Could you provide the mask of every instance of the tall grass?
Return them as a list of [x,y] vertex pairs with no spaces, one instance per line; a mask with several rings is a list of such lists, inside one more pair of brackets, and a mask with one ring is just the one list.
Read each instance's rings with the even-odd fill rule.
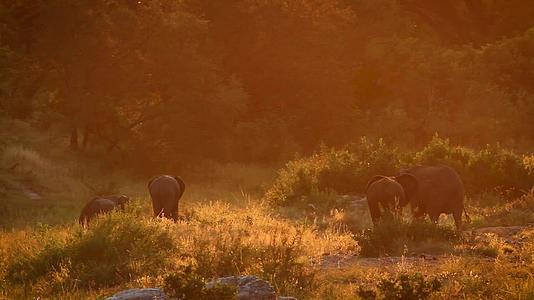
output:
[[[186,217],[186,221],[175,223],[145,217],[141,204],[135,202],[125,213],[116,212],[99,218],[85,231],[77,226],[59,227],[44,227],[40,230],[31,230],[24,233],[2,233],[0,237],[5,244],[1,247],[0,270],[2,281],[7,290],[16,292],[11,297],[21,296],[22,291],[28,291],[28,296],[43,296],[50,297],[65,292],[74,293],[123,286],[162,285],[166,275],[175,272],[184,266],[192,266],[201,277],[206,279],[223,276],[247,274],[255,274],[271,282],[278,291],[303,296],[313,284],[315,271],[310,268],[310,259],[320,257],[325,253],[357,253],[358,246],[349,233],[317,231],[313,228],[299,226],[287,221],[279,220],[270,215],[266,207],[257,206],[235,209],[224,203],[197,204]],[[25,239],[25,243],[16,242]]]

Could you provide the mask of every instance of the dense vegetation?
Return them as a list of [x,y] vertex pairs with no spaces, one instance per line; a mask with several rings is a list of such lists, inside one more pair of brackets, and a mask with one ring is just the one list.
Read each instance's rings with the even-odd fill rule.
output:
[[[400,151],[392,145],[387,145],[383,140],[373,143],[366,139],[337,150],[324,148],[314,155],[290,161],[280,171],[273,185],[266,193],[266,199],[276,206],[292,206],[302,208],[309,204],[328,210],[344,203],[335,202],[339,197],[329,197],[329,194],[364,194],[368,179],[375,175],[394,175],[404,168],[414,165],[427,165],[444,164],[452,167],[459,172],[469,196],[476,198],[484,194],[491,194],[505,202],[525,193],[532,187],[534,180],[533,155],[519,155],[498,145],[487,145],[479,151],[462,146],[453,146],[448,139],[443,139],[435,135],[424,148],[416,152]],[[485,197],[480,204],[493,204],[494,199]]]
[[29,119],[42,128],[57,127],[69,136],[72,149],[106,154],[114,163],[144,171],[165,168],[178,168],[201,159],[249,162],[278,162],[292,157],[295,152],[307,154],[317,150],[319,144],[339,146],[358,141],[361,136],[379,137],[402,148],[421,147],[437,132],[454,143],[478,148],[498,140],[503,147],[523,152],[533,146],[533,105],[534,6],[528,1],[449,0],[434,2],[419,0],[346,1],[340,0],[301,1],[262,1],[236,0],[221,2],[195,0],[173,1],[142,1],[120,0],[77,1],[7,0],[0,3],[0,109],[2,114]]

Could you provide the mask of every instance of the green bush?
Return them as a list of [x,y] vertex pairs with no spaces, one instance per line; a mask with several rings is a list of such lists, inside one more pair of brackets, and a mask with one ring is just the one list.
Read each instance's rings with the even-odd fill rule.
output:
[[382,279],[377,285],[375,289],[370,289],[359,286],[357,293],[362,299],[370,299],[413,300],[426,299],[434,292],[441,290],[441,283],[437,278],[427,279],[420,273],[408,274],[404,273],[399,275],[393,279]]
[[534,172],[531,171],[531,159],[529,156],[523,157],[498,145],[486,145],[486,147],[478,151],[459,146],[451,146],[449,140],[441,138],[437,135],[434,136],[427,146],[415,154],[413,161],[406,162],[407,165],[417,164],[426,165],[445,164],[450,166],[456,170],[460,175],[468,192],[474,194],[490,191],[495,192],[505,193],[512,198],[522,193],[533,185],[534,179]]
[[306,158],[301,158],[291,161],[280,171],[273,185],[266,193],[266,198],[272,205],[281,206],[306,207],[309,203],[319,207],[325,207],[321,201],[325,198],[316,196],[333,192],[339,194],[364,192],[366,184],[370,177],[377,174],[393,174],[398,168],[400,159],[396,149],[388,147],[381,139],[376,143],[372,143],[363,137],[360,142],[341,149],[330,149],[323,147],[318,153]]
[[456,146],[451,146],[449,140],[440,138],[436,133],[426,146],[415,154],[412,161],[406,161],[411,164],[429,165],[444,164],[454,168],[462,177],[465,177],[466,169],[474,154],[472,150],[464,147]]
[[369,257],[376,257],[386,255],[401,255],[406,249],[406,247],[417,246],[417,244],[429,241],[436,242],[452,242],[458,240],[458,236],[452,228],[441,226],[422,220],[415,220],[412,222],[407,222],[398,217],[386,214],[384,215],[379,223],[371,229],[368,229],[355,237],[361,247],[360,256]]
[[153,220],[141,220],[136,217],[120,213],[114,213],[97,219],[86,232],[80,229],[68,233],[65,239],[51,237],[44,241],[45,246],[36,253],[22,253],[7,266],[6,280],[12,284],[32,284],[39,281],[48,281],[50,292],[65,285],[96,288],[110,286],[136,279],[144,276],[157,275],[172,264],[171,258],[176,252],[176,246],[169,230],[164,223]]
[[528,190],[534,182],[534,165],[532,156],[523,157],[497,145],[489,145],[478,151],[464,147],[451,145],[449,140],[441,138],[436,134],[421,151],[400,153],[397,149],[387,145],[383,140],[373,143],[364,138],[358,143],[352,144],[340,149],[330,149],[322,147],[320,151],[312,156],[291,161],[280,171],[274,183],[264,197],[275,206],[305,207],[310,203],[325,212],[335,208],[341,208],[345,203],[335,201],[336,194],[345,194],[364,193],[367,181],[373,176],[379,174],[392,175],[398,172],[401,166],[445,164],[455,169],[460,175],[469,194],[477,194],[489,191],[503,193],[510,198],[514,198]]
[[195,271],[190,265],[181,270],[167,275],[164,280],[165,291],[172,297],[176,297],[178,299],[185,299],[213,300],[217,299],[220,300],[228,300],[235,299],[237,291],[235,287],[223,285],[216,285],[209,289],[206,287],[206,280]]
[[468,186],[472,192],[481,192],[489,188],[497,189],[502,191],[517,190],[524,191],[530,189],[534,182],[534,175],[529,170],[522,157],[508,150],[504,149],[498,145],[487,145],[486,147],[474,155],[470,161],[468,167]]

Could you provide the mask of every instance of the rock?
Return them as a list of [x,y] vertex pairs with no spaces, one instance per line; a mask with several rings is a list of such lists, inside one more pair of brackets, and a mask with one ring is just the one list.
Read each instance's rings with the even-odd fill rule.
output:
[[297,298],[293,297],[282,296],[277,299],[279,300],[297,300]]
[[141,289],[135,288],[133,289],[125,290],[118,293],[106,299],[107,300],[165,300],[169,299],[161,288],[145,288]]
[[237,291],[236,300],[276,300],[276,293],[273,287],[266,281],[260,279],[255,276],[251,275],[246,276],[234,276],[219,278],[211,281],[206,284],[206,286],[208,289],[218,284],[221,285],[232,285],[236,287]]

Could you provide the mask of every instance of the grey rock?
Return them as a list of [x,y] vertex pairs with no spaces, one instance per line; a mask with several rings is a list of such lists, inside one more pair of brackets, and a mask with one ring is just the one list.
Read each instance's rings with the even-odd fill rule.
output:
[[280,300],[297,300],[297,298],[293,297],[283,296],[281,296],[277,299]]
[[207,283],[206,287],[211,288],[216,285],[232,285],[236,287],[237,291],[236,300],[276,300],[276,293],[273,287],[266,281],[260,279],[255,276],[251,275],[245,276],[234,276],[219,278],[211,281]]
[[145,288],[141,289],[135,288],[133,289],[125,290],[118,293],[111,297],[105,299],[107,300],[167,300],[169,299],[161,288]]

